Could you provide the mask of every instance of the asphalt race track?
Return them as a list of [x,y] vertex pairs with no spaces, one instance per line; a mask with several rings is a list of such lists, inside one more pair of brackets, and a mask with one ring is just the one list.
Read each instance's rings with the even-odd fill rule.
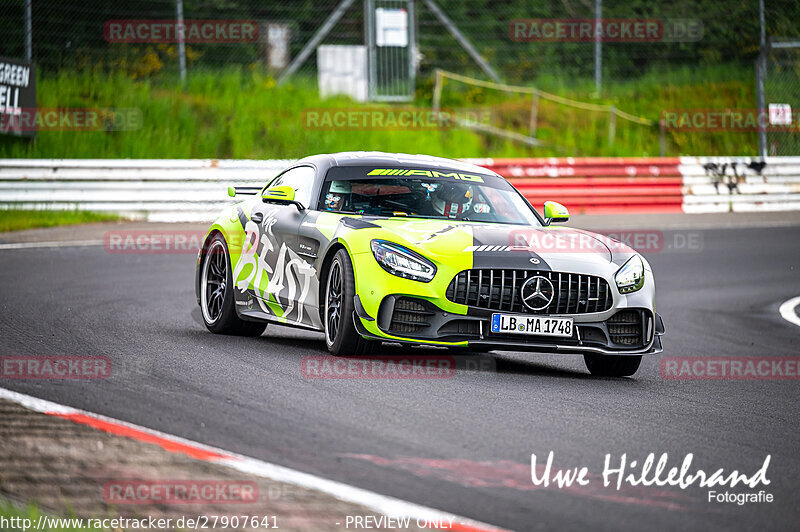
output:
[[[634,379],[591,379],[580,357],[499,352],[487,355],[488,369],[459,371],[449,379],[306,379],[299,364],[303,356],[326,354],[321,335],[271,325],[260,339],[215,336],[203,328],[192,287],[195,255],[110,254],[102,246],[0,250],[2,285],[0,353],[40,355],[108,355],[114,364],[111,379],[74,381],[1,380],[0,386],[155,429],[514,530],[576,529],[668,529],[679,530],[796,529],[800,392],[797,380],[664,380],[659,369],[660,356],[800,356],[800,328],[780,318],[779,304],[800,294],[800,226],[790,227],[703,230],[701,250],[665,250],[648,255],[658,284],[658,310],[666,321],[665,353],[645,360]],[[606,452],[617,463],[624,452],[630,460],[642,460],[650,453],[669,453],[671,466],[679,466],[686,453],[694,453],[694,466],[712,472],[719,468],[754,473],[771,454],[766,490],[775,496],[774,503],[708,503],[708,488],[603,487],[601,478]],[[534,487],[530,477],[530,453],[544,459],[552,449],[558,469],[586,465],[593,475],[590,485],[565,489]],[[383,352],[400,354],[399,348],[388,346]],[[739,485],[730,492],[750,492]]]

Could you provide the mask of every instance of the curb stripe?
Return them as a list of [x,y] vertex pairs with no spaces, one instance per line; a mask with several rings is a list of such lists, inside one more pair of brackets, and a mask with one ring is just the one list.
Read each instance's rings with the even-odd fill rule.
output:
[[61,418],[119,436],[158,445],[170,452],[180,453],[193,458],[272,480],[319,491],[344,502],[363,506],[383,515],[432,521],[453,519],[452,527],[448,529],[460,532],[507,532],[500,528],[445,512],[369,491],[364,489],[224,450],[151,429],[20,393],[0,387],[0,398],[13,402],[36,412]]
[[795,311],[796,307],[800,304],[800,296],[788,300],[780,306],[779,311],[782,317],[789,322],[795,325],[800,326],[800,318]]
[[147,443],[155,444],[172,453],[181,453],[198,460],[212,461],[230,457],[225,455],[166,438],[127,426],[79,413],[43,412],[48,415],[53,415],[79,424],[86,425],[101,431]]

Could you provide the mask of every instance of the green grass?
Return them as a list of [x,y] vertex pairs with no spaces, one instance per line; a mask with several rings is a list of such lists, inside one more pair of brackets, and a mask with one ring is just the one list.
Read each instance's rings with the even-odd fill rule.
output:
[[119,215],[108,213],[97,213],[88,211],[66,210],[31,210],[9,209],[0,209],[0,232],[15,231],[19,230],[37,228],[100,222],[116,221],[120,219]]
[[293,158],[315,153],[350,150],[372,149],[466,155],[481,153],[481,138],[467,131],[416,132],[389,130],[326,131],[304,128],[302,117],[304,109],[354,107],[358,105],[344,98],[319,100],[316,87],[302,81],[276,88],[274,79],[255,72],[232,70],[227,72],[193,72],[184,92],[168,82],[135,82],[121,75],[82,74],[66,73],[37,81],[39,106],[139,108],[142,113],[143,127],[135,131],[40,132],[34,141],[0,137],[0,157],[141,158]]
[[[315,81],[300,77],[278,88],[273,78],[255,69],[235,68],[223,71],[192,70],[183,91],[168,74],[154,80],[134,81],[121,73],[65,72],[36,80],[39,107],[69,107],[134,108],[141,110],[142,126],[135,131],[41,131],[34,141],[0,136],[0,157],[91,158],[295,158],[316,153],[357,150],[421,153],[451,157],[659,155],[659,129],[617,120],[613,146],[608,141],[608,114],[579,110],[543,101],[540,106],[537,137],[549,143],[546,148],[532,148],[520,143],[459,129],[391,130],[387,129],[323,130],[306,128],[302,118],[306,109],[365,107],[342,97],[320,100]],[[755,108],[755,99],[751,68],[724,66],[648,73],[638,79],[610,84],[598,99],[591,80],[541,77],[536,83],[542,89],[578,100],[614,105],[627,112],[656,121],[665,109]],[[531,100],[449,82],[444,90],[443,105],[457,107],[502,106],[500,127],[526,134]],[[699,133],[667,132],[667,155],[755,154],[757,141],[755,133]],[[432,81],[421,82],[414,106],[430,108]]]
[[[11,532],[22,532],[27,529],[29,531],[33,529],[38,524],[40,516],[47,515],[40,512],[33,504],[29,505],[25,508],[21,508],[0,497],[0,530]],[[48,521],[49,526],[45,526],[44,521],[42,528],[38,529],[39,532],[74,532],[90,530],[101,530],[97,528],[85,526],[82,528],[75,527],[74,524],[69,522],[70,517],[63,520],[57,518]]]
[[[699,69],[686,68],[649,72],[634,80],[620,81],[607,85],[599,98],[596,94],[593,80],[573,79],[566,83],[563,78],[541,77],[535,85],[542,90],[580,101],[614,106],[623,111],[656,122],[669,110],[756,109],[756,99],[752,70],[733,65],[720,65]],[[536,155],[631,156],[660,155],[659,126],[648,127],[617,118],[614,146],[609,145],[609,118],[607,113],[581,110],[540,100],[537,137],[565,149],[566,153],[553,149],[538,150]],[[666,131],[666,155],[755,155],[757,151],[757,134],[753,132]],[[478,89],[448,80],[442,101],[443,106],[474,105],[478,103],[492,105],[502,104],[517,112],[517,131],[524,134],[528,127],[530,97],[514,96],[492,90]]]

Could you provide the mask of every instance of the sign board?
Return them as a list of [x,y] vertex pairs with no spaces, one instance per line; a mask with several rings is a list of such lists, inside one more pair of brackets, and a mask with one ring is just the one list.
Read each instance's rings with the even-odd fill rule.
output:
[[272,23],[268,25],[267,34],[268,46],[269,50],[268,57],[268,63],[271,68],[278,70],[283,70],[289,63],[289,54],[290,32],[288,24]]
[[406,9],[377,8],[375,11],[376,41],[377,46],[382,47],[408,47],[408,13]]
[[788,104],[775,104],[769,103],[769,117],[770,125],[792,125],[792,117],[791,106]]
[[36,107],[35,78],[35,69],[32,63],[12,59],[0,58],[0,133],[10,134],[20,136],[34,136],[36,132],[35,128],[23,127],[20,120],[24,110],[29,112]]
[[322,45],[317,48],[317,60],[318,80],[320,95],[323,98],[339,94],[347,95],[356,101],[362,102],[367,100],[368,95],[367,74],[367,52],[365,47],[360,45]]

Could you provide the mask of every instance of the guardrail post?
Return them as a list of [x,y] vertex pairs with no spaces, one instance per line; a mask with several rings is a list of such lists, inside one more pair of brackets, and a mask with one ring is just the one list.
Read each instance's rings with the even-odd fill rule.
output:
[[26,61],[30,63],[32,60],[32,0],[25,0],[25,55]]
[[764,6],[764,0],[759,0],[760,43],[759,50],[759,55],[756,61],[756,82],[758,113],[758,119],[757,123],[758,131],[758,146],[759,156],[763,159],[766,155],[767,147],[766,128],[762,126],[762,121],[766,111],[764,88],[764,79],[766,75],[767,57],[767,47],[765,29]]
[[443,77],[441,70],[437,69],[435,73],[435,83],[433,95],[433,100],[432,104],[434,112],[438,114],[440,110],[441,94],[442,93]]
[[536,136],[538,117],[538,105],[539,97],[537,93],[532,94],[531,115],[530,114],[529,136],[534,139]]
[[185,40],[184,18],[183,7],[183,0],[176,0],[176,14],[178,46],[179,65],[181,85],[185,84],[186,78],[186,63]]
[[615,139],[616,121],[616,109],[614,105],[610,106],[609,129],[608,135],[609,147],[613,149]]
[[594,52],[595,58],[595,91],[598,97],[600,96],[602,85],[602,34],[599,28],[602,27],[602,0],[596,0],[595,5],[595,25],[594,29],[595,33],[595,47]]

